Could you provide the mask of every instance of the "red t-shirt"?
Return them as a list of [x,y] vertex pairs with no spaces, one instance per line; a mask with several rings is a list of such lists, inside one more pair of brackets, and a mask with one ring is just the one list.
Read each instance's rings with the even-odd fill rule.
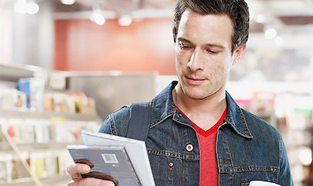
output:
[[177,107],[177,109],[185,115],[191,122],[196,130],[199,142],[201,156],[200,157],[200,186],[218,186],[218,171],[216,153],[216,147],[217,131],[219,126],[221,125],[225,118],[227,113],[227,106],[223,113],[221,117],[215,125],[206,131],[201,128],[198,126],[193,122]]

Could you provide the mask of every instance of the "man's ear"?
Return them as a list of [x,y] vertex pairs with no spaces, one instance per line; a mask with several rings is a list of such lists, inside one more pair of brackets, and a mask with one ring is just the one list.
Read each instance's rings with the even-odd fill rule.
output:
[[235,65],[240,58],[242,54],[245,50],[246,48],[246,44],[242,44],[244,45],[241,45],[235,50],[233,56],[234,54],[233,58],[233,62],[232,65]]

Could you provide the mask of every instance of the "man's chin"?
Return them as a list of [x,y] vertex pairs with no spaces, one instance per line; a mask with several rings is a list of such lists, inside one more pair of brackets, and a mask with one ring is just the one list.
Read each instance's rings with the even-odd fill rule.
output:
[[203,93],[195,92],[187,92],[187,94],[186,94],[190,99],[197,100],[202,100],[208,97],[208,95]]

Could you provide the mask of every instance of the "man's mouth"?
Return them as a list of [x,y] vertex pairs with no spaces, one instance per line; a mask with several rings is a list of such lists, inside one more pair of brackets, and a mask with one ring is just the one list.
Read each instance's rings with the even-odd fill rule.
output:
[[193,85],[200,85],[206,80],[204,78],[190,77],[186,77],[188,76],[185,77],[188,84]]

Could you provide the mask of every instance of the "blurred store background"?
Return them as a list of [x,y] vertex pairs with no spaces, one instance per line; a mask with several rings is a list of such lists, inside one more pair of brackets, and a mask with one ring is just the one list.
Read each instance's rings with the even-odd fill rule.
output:
[[[172,25],[173,10],[176,0],[0,0],[0,186],[14,185],[49,186],[65,185],[70,180],[65,167],[72,162],[66,150],[67,144],[81,144],[80,135],[81,130],[97,131],[103,120],[108,114],[132,102],[146,101],[152,98],[175,77],[174,47],[171,29]],[[282,134],[286,145],[296,186],[313,186],[313,167],[312,160],[313,136],[313,0],[248,0],[251,17],[251,28],[247,49],[241,60],[233,69],[227,89],[241,106],[273,124]]]

